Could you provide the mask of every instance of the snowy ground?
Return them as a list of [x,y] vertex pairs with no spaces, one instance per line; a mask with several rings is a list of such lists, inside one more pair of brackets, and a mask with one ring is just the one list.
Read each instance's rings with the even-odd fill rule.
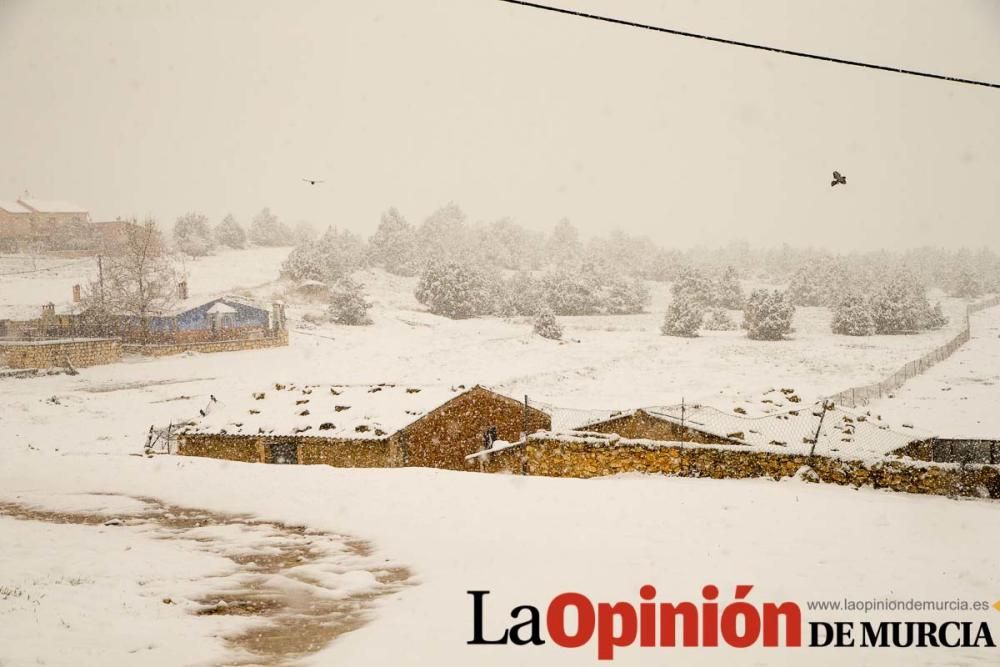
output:
[[[372,560],[408,566],[417,584],[374,602],[375,622],[343,636],[307,661],[313,664],[588,664],[594,661],[593,645],[575,652],[555,648],[469,647],[472,607],[466,590],[492,590],[487,623],[495,631],[517,603],[543,606],[555,593],[577,589],[598,600],[635,599],[641,584],[654,583],[664,600],[698,600],[702,584],[716,583],[728,597],[737,583],[754,584],[753,601],[896,598],[997,600],[1000,577],[995,565],[1000,504],[781,482],[626,477],[594,480],[537,479],[424,470],[339,470],[325,467],[267,466],[170,457],[139,458],[147,427],[189,417],[216,395],[260,389],[275,381],[320,382],[482,383],[563,406],[590,410],[699,400],[725,408],[773,386],[794,387],[806,400],[878,378],[955,334],[962,303],[946,303],[953,320],[948,330],[914,336],[849,339],[829,335],[826,310],[799,309],[794,340],[778,343],[749,342],[740,332],[714,333],[693,340],[662,337],[658,330],[668,290],[659,285],[649,314],[625,317],[563,318],[568,342],[561,344],[531,336],[529,322],[494,319],[451,321],[425,314],[412,298],[412,280],[366,272],[363,276],[376,303],[373,327],[306,326],[299,318],[317,306],[290,305],[294,330],[289,348],[132,361],[82,370],[81,375],[0,381],[0,502],[26,502],[52,509],[128,514],[130,501],[105,509],[92,493],[115,493],[225,513],[249,513],[264,519],[373,541]],[[213,574],[234,572],[233,562],[181,540],[163,540],[131,526],[69,525],[0,518],[0,590],[22,591],[0,596],[0,664],[218,664],[228,650],[221,620],[184,613],[190,603],[213,590]],[[974,319],[974,342],[952,360],[906,387],[895,400],[916,423],[966,424],[966,404],[987,404],[997,372],[999,314],[988,311]],[[996,664],[995,650],[851,651],[808,651],[809,664]],[[802,664],[800,652],[628,649],[616,657],[620,664]],[[212,292],[275,277],[278,254],[269,269],[221,258]],[[261,299],[281,295],[283,285],[256,288]],[[951,379],[948,393],[933,384],[936,372]],[[37,296],[59,282],[31,286]],[[164,606],[163,595],[180,601]]]
[[890,419],[897,421],[915,421],[931,431],[950,437],[1000,439],[1000,308],[991,308],[971,316],[972,339],[958,350],[953,356],[921,375],[910,380],[891,397],[873,402],[871,407]]

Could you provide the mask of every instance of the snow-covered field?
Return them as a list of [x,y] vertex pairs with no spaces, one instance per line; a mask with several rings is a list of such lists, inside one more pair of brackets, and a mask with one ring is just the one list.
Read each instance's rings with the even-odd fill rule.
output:
[[971,316],[972,339],[947,360],[919,376],[910,380],[891,397],[874,402],[871,407],[893,420],[915,422],[932,431],[954,437],[1000,439],[1000,308],[991,308]]
[[[799,309],[792,340],[778,343],[748,341],[741,332],[708,333],[697,339],[664,338],[658,331],[669,290],[655,285],[653,306],[646,315],[563,319],[566,343],[533,337],[530,322],[489,318],[454,322],[425,313],[412,296],[413,281],[370,271],[361,275],[375,302],[373,327],[310,326],[300,318],[319,306],[291,303],[292,332],[290,347],[211,355],[191,354],[84,369],[80,375],[0,381],[0,501],[105,516],[134,513],[137,496],[219,513],[240,514],[372,541],[371,561],[408,567],[416,584],[373,601],[374,622],[341,637],[304,661],[317,665],[589,664],[597,660],[592,644],[584,648],[467,646],[473,624],[469,590],[490,590],[486,625],[498,633],[516,604],[543,606],[557,593],[576,589],[596,600],[637,600],[640,585],[654,584],[663,600],[700,600],[701,585],[714,582],[728,601],[735,584],[754,584],[753,601],[896,598],[996,600],[1000,595],[1000,574],[995,566],[1000,504],[781,482],[627,477],[587,480],[524,478],[414,469],[364,470],[239,464],[210,460],[139,456],[149,426],[189,417],[215,396],[260,389],[276,381],[343,383],[480,383],[559,406],[590,410],[698,400],[727,409],[772,387],[794,387],[806,401],[879,378],[952,336],[961,324],[961,302],[945,302],[952,321],[947,330],[912,336],[857,339],[831,336],[825,309]],[[218,576],[237,576],[232,563],[217,552],[133,526],[78,525],[0,518],[0,664],[231,664],[237,657],[223,639],[240,627],[240,619],[190,615],[192,602],[216,589]],[[899,411],[919,426],[963,425],[996,394],[999,315],[989,310],[973,319],[975,340],[951,360],[909,385],[878,410]],[[664,650],[631,648],[615,655],[619,664],[716,664],[996,664],[995,650],[961,650]],[[275,278],[281,252],[221,255],[191,264],[193,295],[251,286],[260,299],[284,296],[284,285],[261,285]],[[2,283],[0,302],[19,304],[58,299],[78,277],[35,278],[18,288]],[[991,620],[953,613],[893,616],[899,619]],[[998,433],[984,415],[980,430]]]

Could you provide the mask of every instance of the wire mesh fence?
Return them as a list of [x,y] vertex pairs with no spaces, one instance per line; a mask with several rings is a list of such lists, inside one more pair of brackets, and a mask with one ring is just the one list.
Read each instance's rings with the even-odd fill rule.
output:
[[882,398],[899,388],[909,379],[921,374],[933,366],[949,357],[964,344],[970,340],[971,332],[969,316],[984,309],[1000,305],[1000,295],[967,306],[964,328],[949,341],[917,359],[910,361],[893,373],[878,382],[852,387],[827,398],[839,405],[855,408],[868,405],[870,401]]

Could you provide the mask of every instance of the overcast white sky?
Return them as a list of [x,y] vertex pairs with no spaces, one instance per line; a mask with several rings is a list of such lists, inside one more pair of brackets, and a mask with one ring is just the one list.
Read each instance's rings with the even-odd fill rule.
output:
[[[847,249],[900,245],[1000,245],[1000,91],[840,66],[678,38],[521,8],[493,0],[217,1],[0,0],[0,198],[15,198],[27,188],[36,197],[73,200],[89,207],[97,219],[152,214],[167,222],[186,210],[201,210],[216,220],[230,210],[243,222],[265,205],[291,223],[301,219],[370,234],[384,209],[394,204],[414,223],[452,199],[476,221],[510,216],[526,226],[547,230],[565,215],[587,234],[617,228],[680,246],[738,239]],[[553,4],[715,35],[979,79],[1000,80],[1000,2],[989,0],[729,0],[553,0]],[[848,176],[848,187],[829,187],[834,168]],[[310,188],[301,177],[322,178],[327,183]]]

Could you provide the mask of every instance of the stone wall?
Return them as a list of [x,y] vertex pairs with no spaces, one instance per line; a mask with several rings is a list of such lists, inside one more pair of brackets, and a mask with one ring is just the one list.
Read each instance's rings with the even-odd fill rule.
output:
[[618,439],[613,437],[587,440],[570,437],[532,436],[525,445],[510,448],[489,456],[483,467],[488,472],[505,472],[544,476],[585,478],[631,472],[662,474],[689,477],[778,479],[795,476],[804,468],[803,477],[807,480],[853,486],[868,486],[906,492],[939,495],[1000,498],[1000,467],[988,465],[959,466],[951,464],[934,464],[895,459],[874,461],[844,460],[819,456],[794,455],[748,449],[731,445],[714,446],[683,443],[651,443]]
[[0,354],[8,367],[17,369],[62,367],[68,362],[76,367],[85,367],[116,362],[121,359],[122,347],[117,339],[60,339],[45,341],[22,341],[0,342]]
[[190,351],[208,353],[260,349],[288,345],[288,330],[280,330],[273,335],[265,337],[252,337],[215,341],[154,344],[137,344],[129,343],[122,345],[124,352],[131,354],[138,354],[155,357],[172,355]]
[[184,434],[179,437],[178,454],[252,463],[264,463],[268,461],[269,444],[296,444],[298,464],[322,464],[338,467],[392,467],[392,445],[389,440],[358,440],[354,439],[332,440],[310,437],[251,436],[212,434]]

